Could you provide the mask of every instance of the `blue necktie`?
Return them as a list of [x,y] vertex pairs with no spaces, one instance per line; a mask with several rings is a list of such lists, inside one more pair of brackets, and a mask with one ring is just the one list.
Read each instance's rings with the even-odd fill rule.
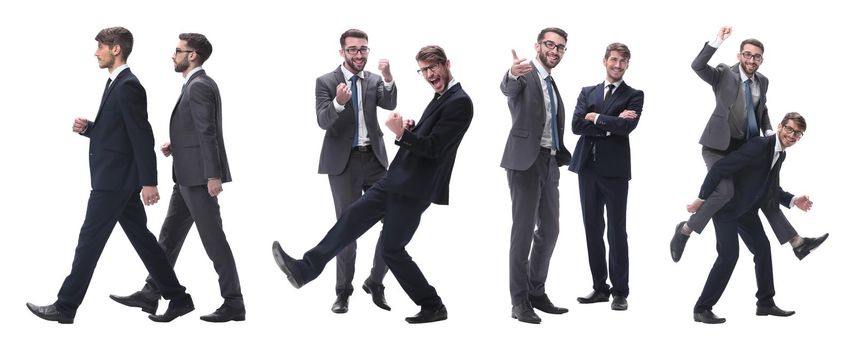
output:
[[551,118],[552,146],[553,149],[558,150],[559,148],[558,132],[557,123],[557,111],[555,95],[553,86],[554,84],[553,80],[551,76],[547,76],[545,79],[550,102],[549,106]]
[[752,79],[747,79],[744,83],[744,89],[746,109],[747,125],[747,131],[746,140],[754,136],[759,136],[759,134],[754,107],[753,99],[751,91],[751,87]]
[[353,75],[350,80],[351,80],[351,89],[352,95],[351,100],[354,113],[355,117],[355,121],[354,134],[352,146],[354,147],[358,146],[359,134],[359,108],[358,85],[357,85],[359,78],[357,75]]

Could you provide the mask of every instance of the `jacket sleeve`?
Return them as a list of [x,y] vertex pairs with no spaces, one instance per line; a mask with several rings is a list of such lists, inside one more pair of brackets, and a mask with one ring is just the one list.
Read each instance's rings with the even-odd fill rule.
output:
[[451,100],[435,112],[441,114],[440,118],[433,127],[430,134],[421,136],[405,129],[399,141],[394,142],[402,148],[409,150],[412,154],[431,159],[436,159],[444,156],[449,146],[456,144],[461,139],[468,128],[473,116],[473,106],[471,100],[467,98],[460,98]]
[[609,115],[600,114],[597,118],[596,127],[616,135],[629,135],[636,127],[640,119],[644,101],[644,95],[642,90],[635,90],[629,100],[629,101],[624,110],[632,110],[637,113],[637,117],[632,119],[627,119]]
[[115,87],[123,89],[120,95],[121,100],[119,104],[124,125],[129,138],[134,160],[138,171],[140,186],[157,186],[157,176],[156,161],[154,149],[154,140],[152,130],[147,118],[147,111],[146,92],[140,83],[135,80],[129,80],[121,83],[121,87]]
[[218,127],[215,92],[212,86],[201,82],[197,82],[190,85],[187,92],[190,99],[190,110],[193,123],[199,143],[204,176],[209,179],[222,177],[222,165],[219,156],[220,145],[217,137],[219,132]]

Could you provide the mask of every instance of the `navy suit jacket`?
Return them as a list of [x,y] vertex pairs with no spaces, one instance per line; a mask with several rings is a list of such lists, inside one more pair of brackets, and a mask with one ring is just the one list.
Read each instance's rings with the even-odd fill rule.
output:
[[[571,171],[578,173],[582,168],[594,155],[592,151],[596,145],[596,161],[593,165],[597,174],[607,177],[631,178],[631,157],[629,135],[636,127],[640,119],[644,101],[643,91],[634,89],[624,82],[613,91],[606,105],[603,105],[605,89],[603,83],[582,88],[577,101],[572,122],[572,130],[574,134],[580,135],[569,167]],[[631,119],[618,118],[618,114],[625,110],[634,110],[637,114],[637,118]],[[590,112],[600,113],[595,124],[585,119],[585,115]]]
[[473,115],[473,103],[459,83],[447,90],[427,106],[422,116],[412,130],[405,130],[400,140],[395,142],[400,148],[392,162],[383,181],[389,191],[413,198],[429,201],[438,204],[449,204],[449,183],[458,147],[471,122]]
[[789,207],[793,194],[786,192],[779,186],[780,164],[785,159],[786,153],[782,153],[779,159],[779,164],[773,168],[772,160],[774,155],[777,135],[765,137],[754,137],[736,151],[729,154],[714,164],[708,173],[704,181],[699,195],[699,199],[706,199],[713,192],[722,178],[732,178],[735,186],[735,193],[733,198],[718,214],[725,218],[735,220],[742,216],[767,205],[783,205]]
[[117,76],[105,93],[95,120],[89,122],[86,128],[81,134],[90,138],[89,155],[91,182],[92,189],[113,191],[122,190],[135,190],[143,186],[157,186],[157,175],[153,133],[147,118],[147,102],[145,90],[128,67]]

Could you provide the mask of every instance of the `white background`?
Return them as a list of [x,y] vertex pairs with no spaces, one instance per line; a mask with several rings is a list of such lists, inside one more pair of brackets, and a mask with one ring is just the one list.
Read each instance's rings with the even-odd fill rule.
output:
[[[250,0],[235,3],[60,1],[5,2],[0,10],[0,115],[3,121],[2,217],[0,255],[3,348],[87,347],[95,349],[317,347],[436,348],[594,347],[720,348],[729,346],[840,347],[851,327],[851,214],[850,135],[851,19],[831,2],[718,1],[709,3],[606,1],[577,3],[560,1],[471,3],[462,1],[384,2],[319,1],[277,4]],[[171,55],[180,32],[201,32],[209,37],[215,49],[205,69],[220,85],[223,100],[225,139],[234,178],[220,198],[225,228],[237,261],[248,312],[246,323],[210,324],[197,319],[221,305],[216,276],[193,229],[175,269],[194,299],[198,310],[169,324],[154,324],[141,313],[108,300],[108,294],[128,294],[142,286],[145,270],[119,227],[109,241],[74,325],[50,324],[31,315],[23,303],[50,304],[70,267],[89,192],[87,139],[70,132],[74,116],[94,118],[107,74],[96,66],[94,34],[108,26],[123,26],[134,32],[135,44],[128,63],[148,91],[148,110],[157,145],[167,141],[169,118],[183,80],[172,68]],[[358,287],[367,275],[378,227],[361,238],[351,312],[339,316],[328,311],[334,298],[334,264],[302,290],[293,290],[270,256],[270,245],[275,239],[297,257],[317,242],[335,220],[327,178],[315,172],[324,131],[317,127],[314,108],[314,79],[340,65],[338,37],[347,28],[363,28],[371,38],[368,70],[376,72],[377,59],[388,58],[399,90],[398,112],[417,119],[433,92],[416,72],[415,53],[426,44],[439,44],[447,50],[453,74],[475,102],[475,117],[459,151],[451,188],[451,206],[431,206],[408,249],[449,307],[449,321],[424,325],[407,325],[402,319],[418,311],[391,275],[385,280],[391,313],[376,308]],[[607,304],[581,305],[574,300],[592,290],[575,175],[562,167],[562,228],[546,289],[554,302],[571,310],[563,316],[544,315],[539,327],[510,319],[507,258],[510,230],[510,199],[504,170],[498,166],[510,124],[506,101],[497,86],[511,63],[510,48],[531,59],[537,33],[546,26],[559,26],[569,32],[568,50],[554,74],[568,111],[572,111],[580,88],[604,80],[602,57],[607,43],[624,41],[634,54],[624,79],[647,96],[640,123],[632,135],[634,177],[630,183],[628,226],[631,268],[629,311],[613,312]],[[681,263],[671,262],[667,247],[676,223],[686,218],[684,206],[695,197],[705,172],[697,141],[714,105],[712,90],[690,70],[691,60],[722,25],[733,25],[733,33],[710,62],[735,64],[740,40],[755,36],[767,46],[761,71],[771,79],[768,104],[773,125],[788,111],[799,111],[809,121],[805,137],[791,150],[781,180],[786,190],[809,194],[816,204],[811,212],[787,211],[789,218],[805,237],[832,232],[827,243],[803,261],[796,260],[789,246],[778,246],[771,232],[778,305],[798,312],[787,319],[754,316],[755,286],[751,257],[746,248],[716,312],[729,320],[722,326],[693,323],[691,311],[716,254],[713,230],[691,239]],[[170,159],[158,156],[161,203],[147,209],[150,231],[159,232],[171,188]],[[571,150],[577,139],[568,129],[565,139]],[[397,150],[386,135],[390,159]]]

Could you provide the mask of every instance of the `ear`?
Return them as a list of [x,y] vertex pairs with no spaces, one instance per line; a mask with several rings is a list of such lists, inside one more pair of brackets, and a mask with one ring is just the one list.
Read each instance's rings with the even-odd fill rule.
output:
[[341,57],[345,59],[346,59],[345,51],[344,48],[341,48],[339,51]]
[[121,55],[121,53],[122,49],[120,45],[117,44],[110,47],[110,51],[113,56],[117,56]]

